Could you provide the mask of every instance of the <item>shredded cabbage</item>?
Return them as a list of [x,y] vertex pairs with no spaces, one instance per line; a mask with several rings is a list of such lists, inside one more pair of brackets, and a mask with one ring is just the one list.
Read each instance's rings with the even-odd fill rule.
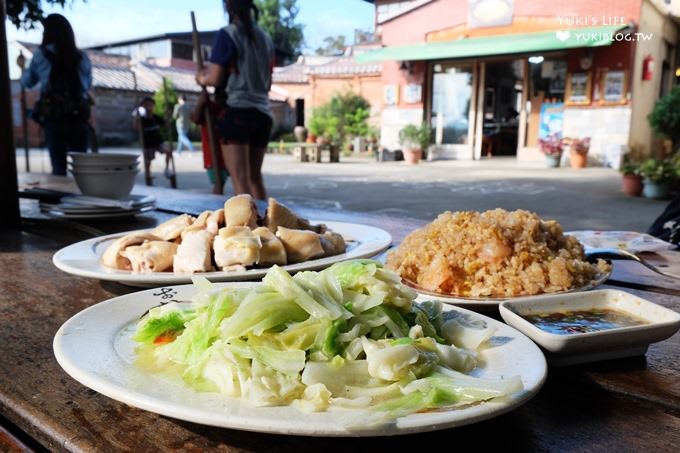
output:
[[242,398],[255,406],[290,405],[306,412],[324,411],[333,408],[369,408],[375,415],[373,422],[381,422],[420,411],[487,400],[511,394],[522,389],[520,377],[493,380],[476,378],[465,374],[477,366],[477,350],[493,334],[493,330],[444,313],[439,302],[414,303],[416,293],[402,284],[396,274],[372,260],[355,260],[336,264],[321,272],[302,272],[293,277],[277,266],[272,267],[259,286],[249,290],[217,290],[205,279],[193,280],[198,292],[191,305],[170,304],[150,310],[139,323],[134,338],[139,343],[140,359],[155,361],[153,369],[176,373],[190,386],[199,391],[219,392],[227,396]]

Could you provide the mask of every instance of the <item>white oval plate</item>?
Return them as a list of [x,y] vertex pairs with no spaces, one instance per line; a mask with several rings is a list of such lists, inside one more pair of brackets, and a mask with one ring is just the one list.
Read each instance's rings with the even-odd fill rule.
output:
[[[132,406],[170,417],[207,425],[257,432],[315,436],[383,436],[440,430],[469,424],[495,417],[517,408],[535,395],[544,383],[547,371],[545,358],[537,346],[518,331],[496,320],[459,308],[454,309],[498,328],[496,334],[490,341],[490,345],[480,352],[481,366],[470,373],[478,377],[497,378],[520,375],[525,390],[504,398],[459,408],[408,415],[385,425],[365,426],[358,430],[347,429],[348,424],[359,425],[366,420],[367,410],[336,408],[326,412],[307,414],[288,406],[274,407],[252,407],[239,400],[214,393],[198,393],[176,380],[147,372],[133,365],[135,344],[131,337],[141,315],[161,302],[188,300],[197,292],[191,284],[143,291],[107,300],[84,310],[65,322],[55,335],[53,346],[57,361],[70,376],[84,385],[104,395]],[[217,287],[249,287],[258,283],[218,283]],[[446,311],[454,307],[445,306]]]
[[[138,273],[106,267],[101,262],[101,257],[111,243],[130,232],[124,232],[90,239],[70,245],[56,252],[53,257],[53,264],[62,271],[79,276],[118,282],[132,286],[147,287],[191,283],[191,274],[175,274],[171,272]],[[359,224],[313,220],[314,224],[323,223],[331,230],[342,235],[348,244],[348,250],[343,254],[282,266],[289,273],[308,270],[317,270],[325,268],[335,263],[351,259],[372,257],[388,248],[392,240],[390,233],[378,228]],[[198,274],[214,282],[227,281],[252,280],[262,278],[269,268],[242,271],[224,272],[207,272]]]
[[586,285],[576,288],[550,293],[544,293],[526,296],[492,297],[464,297],[438,293],[424,289],[404,279],[401,281],[406,285],[418,292],[421,296],[440,301],[444,303],[458,306],[462,306],[475,311],[497,311],[500,303],[520,299],[539,299],[545,296],[578,293],[591,290],[603,284],[611,275],[611,271],[605,274],[601,274]]

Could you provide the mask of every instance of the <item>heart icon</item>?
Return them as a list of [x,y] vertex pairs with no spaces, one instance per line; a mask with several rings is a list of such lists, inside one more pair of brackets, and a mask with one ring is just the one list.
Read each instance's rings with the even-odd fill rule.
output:
[[561,42],[565,42],[570,36],[570,32],[568,31],[558,31],[556,32],[556,36]]

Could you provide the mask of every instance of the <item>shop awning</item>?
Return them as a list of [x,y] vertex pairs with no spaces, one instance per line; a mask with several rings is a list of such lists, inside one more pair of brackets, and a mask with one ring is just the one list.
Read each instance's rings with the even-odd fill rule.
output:
[[617,35],[624,27],[617,25],[611,26],[589,27],[558,31],[538,32],[519,34],[509,34],[471,38],[466,38],[452,41],[432,42],[398,46],[385,47],[381,49],[360,54],[355,57],[358,62],[383,61],[395,60],[400,61],[450,59],[539,52],[557,51],[575,48],[605,46],[610,45]]

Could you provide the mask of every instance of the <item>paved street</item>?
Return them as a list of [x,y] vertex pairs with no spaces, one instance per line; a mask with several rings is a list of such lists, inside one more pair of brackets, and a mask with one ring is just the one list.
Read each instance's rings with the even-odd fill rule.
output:
[[[326,209],[384,213],[430,220],[444,210],[483,210],[496,208],[532,210],[544,217],[557,219],[568,229],[613,229],[645,231],[668,202],[626,197],[620,191],[620,174],[612,169],[592,168],[573,170],[568,168],[548,169],[541,164],[518,163],[509,158],[497,158],[477,162],[459,161],[424,162],[416,166],[410,166],[402,162],[380,163],[364,158],[342,158],[339,164],[298,163],[290,155],[267,155],[264,167],[266,183],[270,196],[301,205]],[[203,168],[201,153],[176,155],[179,188],[209,193],[211,188]],[[49,160],[44,152],[32,151],[32,171],[49,171]],[[152,163],[156,186],[169,186],[163,174],[163,162],[160,156]],[[17,164],[21,172],[24,168],[23,152],[17,152]],[[226,194],[231,194],[231,186],[228,182]],[[144,184],[141,173],[137,182]]]

